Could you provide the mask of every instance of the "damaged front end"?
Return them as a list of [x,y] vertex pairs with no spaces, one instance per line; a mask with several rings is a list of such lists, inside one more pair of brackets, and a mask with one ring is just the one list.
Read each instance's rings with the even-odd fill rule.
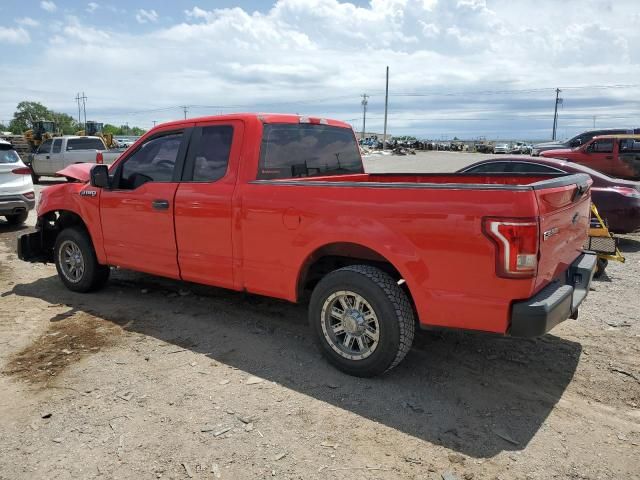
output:
[[57,225],[58,217],[54,212],[51,212],[39,218],[36,225],[36,231],[31,233],[21,235],[18,239],[17,252],[19,258],[24,261],[34,263],[52,263],[54,259],[53,253],[55,241],[59,229]]

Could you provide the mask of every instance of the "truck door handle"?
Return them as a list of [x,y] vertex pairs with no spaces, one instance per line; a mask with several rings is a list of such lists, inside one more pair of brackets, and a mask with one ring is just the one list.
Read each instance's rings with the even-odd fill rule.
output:
[[50,159],[50,156],[48,155],[47,154],[45,158],[47,159]]
[[604,158],[608,159],[613,159],[613,156],[609,155]]
[[169,207],[169,201],[167,200],[159,199],[157,200],[153,200],[152,203],[152,208],[158,210],[167,210]]

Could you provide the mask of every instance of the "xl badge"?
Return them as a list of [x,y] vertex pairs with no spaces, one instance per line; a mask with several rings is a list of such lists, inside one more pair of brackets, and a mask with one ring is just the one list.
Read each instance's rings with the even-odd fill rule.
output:
[[97,191],[91,190],[83,190],[79,192],[80,196],[85,196],[94,197],[97,195]]

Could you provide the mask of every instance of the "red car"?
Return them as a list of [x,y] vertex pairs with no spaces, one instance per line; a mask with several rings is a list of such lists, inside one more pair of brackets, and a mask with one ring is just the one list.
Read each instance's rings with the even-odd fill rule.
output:
[[621,234],[630,233],[640,230],[640,183],[611,177],[580,164],[564,160],[552,158],[538,158],[524,159],[520,157],[513,158],[500,158],[484,160],[473,164],[460,170],[460,172],[473,173],[519,173],[536,174],[541,173],[556,174],[560,172],[569,173],[584,173],[590,175],[593,181],[592,192],[592,201],[612,232]]
[[581,146],[571,149],[548,150],[540,153],[541,157],[564,159],[587,166],[598,171],[614,177],[640,181],[640,135],[603,135],[595,137]]
[[415,326],[471,329],[520,336],[542,335],[564,319],[577,317],[579,303],[586,297],[596,264],[595,255],[581,252],[589,223],[591,179],[586,175],[365,174],[354,131],[344,122],[291,115],[241,114],[187,120],[159,125],[142,137],[112,165],[75,164],[58,173],[76,181],[44,188],[39,201],[37,231],[20,236],[17,255],[25,261],[55,262],[61,282],[73,291],[88,292],[106,284],[111,266],[300,302],[309,297],[309,320],[320,348],[330,362],[352,375],[377,375],[397,365],[411,348]]

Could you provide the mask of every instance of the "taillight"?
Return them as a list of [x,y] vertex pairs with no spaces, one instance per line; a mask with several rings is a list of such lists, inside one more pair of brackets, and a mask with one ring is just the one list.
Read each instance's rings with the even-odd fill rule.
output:
[[32,173],[31,172],[30,168],[26,167],[21,167],[12,170],[12,173],[20,175],[29,175]]
[[104,159],[103,154],[102,152],[97,152],[96,157],[96,164],[103,164]]
[[35,195],[33,191],[31,191],[23,194],[27,199],[31,199],[30,200],[35,198]]
[[510,278],[529,278],[534,277],[537,271],[537,263],[539,247],[539,232],[538,221],[534,219],[500,218],[488,217],[483,219],[483,230],[486,236],[493,241],[496,248],[496,274],[501,277]]

